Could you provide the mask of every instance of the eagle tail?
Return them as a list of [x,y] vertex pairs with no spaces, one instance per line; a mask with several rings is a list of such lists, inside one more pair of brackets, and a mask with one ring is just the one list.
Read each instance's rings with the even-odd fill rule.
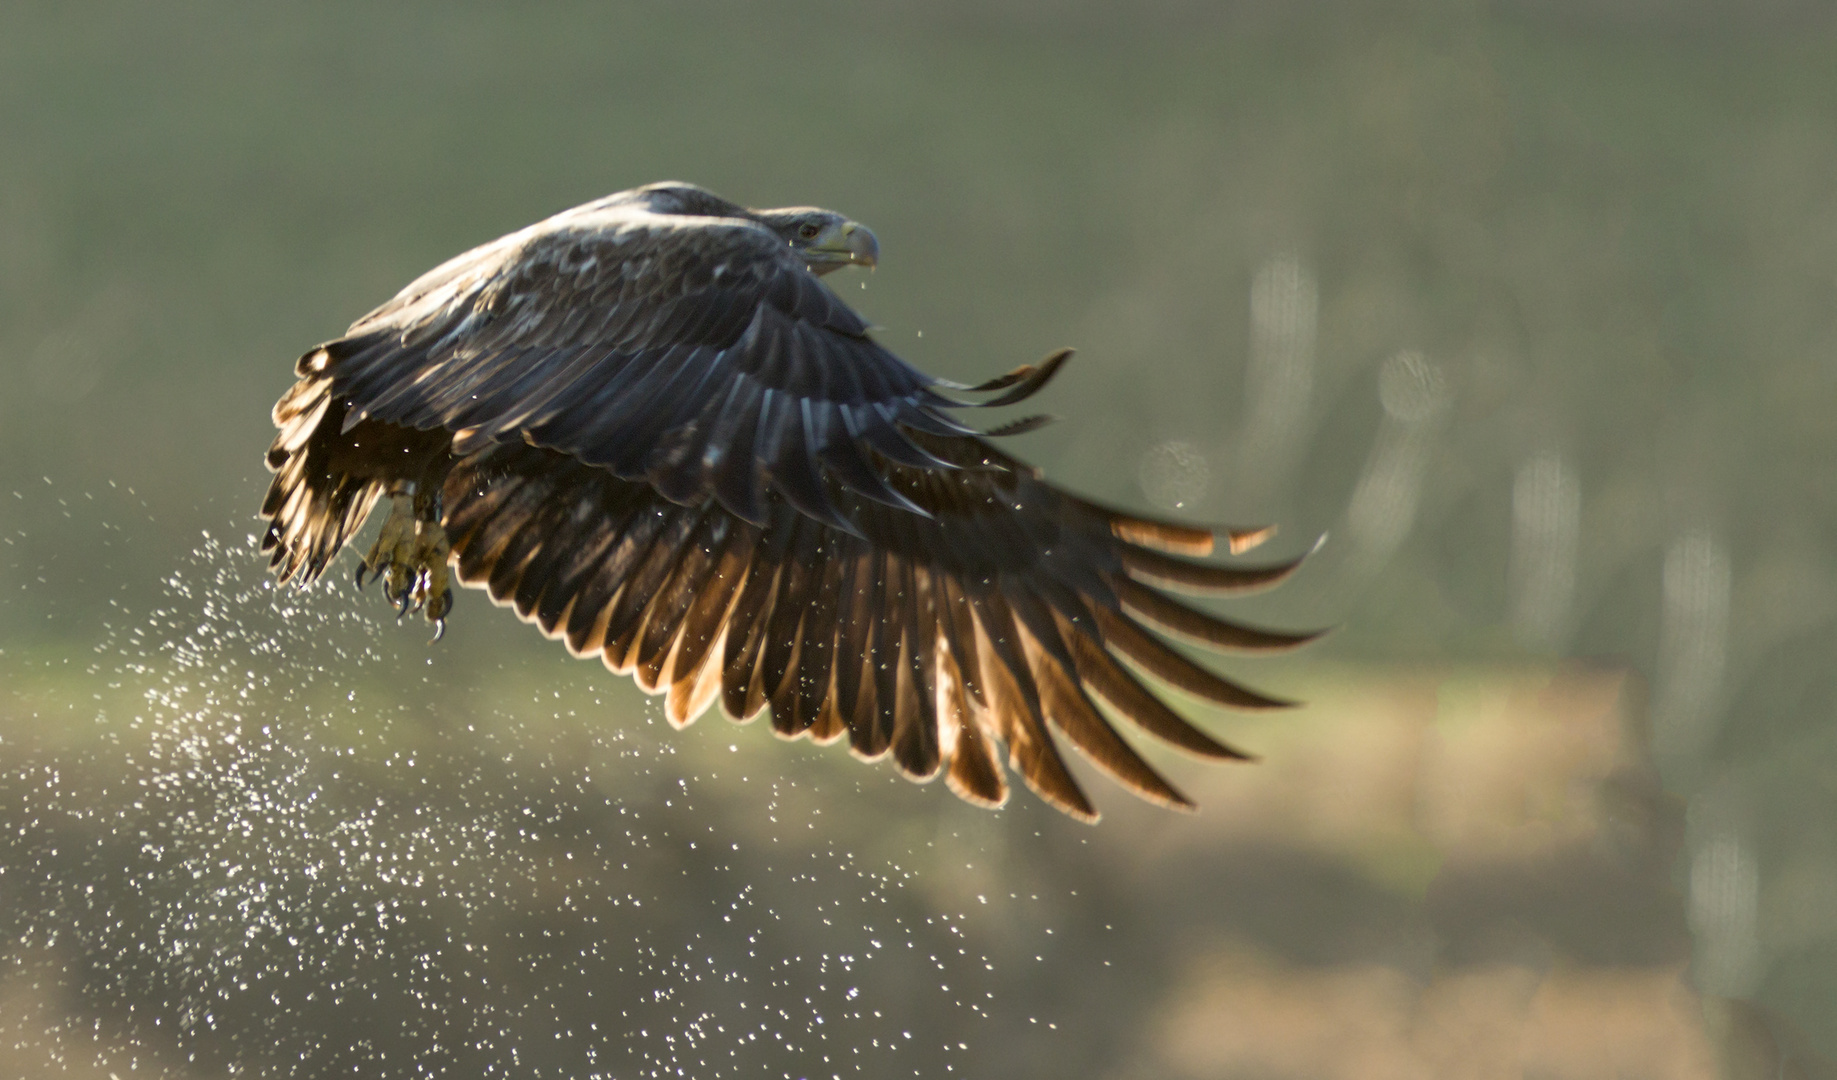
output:
[[297,579],[302,588],[317,579],[364,522],[386,486],[383,481],[333,469],[333,451],[342,429],[346,405],[331,393],[331,380],[323,377],[302,379],[277,402],[272,415],[279,432],[267,454],[267,466],[274,474],[260,512],[269,524],[260,545],[280,583]]

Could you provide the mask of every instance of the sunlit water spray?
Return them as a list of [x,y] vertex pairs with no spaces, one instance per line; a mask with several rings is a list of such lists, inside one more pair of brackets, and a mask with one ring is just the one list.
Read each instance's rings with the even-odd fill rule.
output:
[[[963,1074],[973,1032],[992,1014],[1001,967],[1043,963],[1052,939],[1038,900],[991,877],[1000,835],[944,837],[946,818],[902,822],[846,782],[844,771],[710,719],[689,733],[670,733],[655,710],[607,704],[609,675],[584,665],[424,648],[424,627],[398,628],[378,600],[331,581],[305,593],[271,586],[249,544],[209,536],[164,583],[165,601],[147,617],[118,617],[77,674],[69,657],[0,652],[17,681],[0,714],[8,767],[0,792],[0,876],[15,969],[92,1021],[95,1060],[145,1075],[823,1077]],[[509,618],[473,602],[464,613],[477,620]]]

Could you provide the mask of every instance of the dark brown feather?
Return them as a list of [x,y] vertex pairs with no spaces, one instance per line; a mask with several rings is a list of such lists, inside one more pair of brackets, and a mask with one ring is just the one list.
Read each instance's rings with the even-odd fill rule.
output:
[[1157,678],[1171,686],[1219,705],[1244,709],[1292,708],[1294,702],[1266,696],[1247,689],[1206,670],[1154,639],[1125,615],[1097,607],[1096,616],[1108,643],[1113,649]]
[[943,720],[948,725],[949,745],[946,749],[949,763],[945,779],[951,790],[967,801],[990,807],[1002,805],[1008,797],[1008,786],[991,748],[989,733],[984,730],[979,710],[966,695],[955,654],[948,653],[940,660],[939,675],[943,688]]
[[1109,726],[1057,656],[1040,646],[1029,624],[1022,632],[1037,683],[1040,687],[1046,715],[1077,749],[1106,773],[1144,797],[1166,805],[1189,809],[1194,805],[1158,774]]
[[1117,551],[1123,566],[1132,577],[1147,584],[1160,585],[1202,595],[1239,594],[1272,587],[1292,575],[1304,562],[1305,556],[1266,566],[1241,567],[1193,562],[1131,545],[1124,545]]
[[1264,652],[1290,650],[1318,638],[1324,631],[1293,633],[1267,631],[1217,618],[1189,607],[1126,577],[1113,580],[1113,586],[1124,611],[1159,627],[1164,630],[1219,649]]
[[1084,636],[1068,634],[1077,663],[1079,677],[1088,689],[1126,719],[1170,744],[1206,758],[1246,760],[1249,756],[1214,739],[1181,717],[1145,687],[1102,648]]

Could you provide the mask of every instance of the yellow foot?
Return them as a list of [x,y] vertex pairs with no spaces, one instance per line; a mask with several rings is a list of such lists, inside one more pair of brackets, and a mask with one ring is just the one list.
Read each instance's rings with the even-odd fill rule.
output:
[[377,540],[356,573],[356,585],[361,589],[368,578],[382,581],[385,596],[398,610],[398,619],[417,609],[435,626],[435,642],[444,635],[445,618],[453,605],[447,562],[450,551],[449,541],[437,518],[437,509],[408,493],[391,494],[392,510],[383,525]]

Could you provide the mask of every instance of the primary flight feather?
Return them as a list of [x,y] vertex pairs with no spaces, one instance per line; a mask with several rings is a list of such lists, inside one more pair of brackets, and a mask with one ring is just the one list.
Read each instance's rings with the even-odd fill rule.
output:
[[[1174,806],[1192,805],[1123,740],[1096,703],[1166,741],[1207,758],[1243,757],[1174,713],[1130,668],[1213,703],[1248,709],[1283,705],[1199,666],[1143,627],[1226,649],[1286,649],[1311,638],[1228,623],[1168,597],[1159,588],[1218,595],[1273,585],[1297,564],[1239,567],[1180,557],[1211,554],[1212,531],[1125,514],[1064,493],[987,440],[1032,425],[1030,419],[984,434],[946,410],[1014,404],[1040,389],[1069,353],[972,387],[929,377],[888,352],[820,277],[846,265],[874,266],[879,246],[867,228],[820,208],[748,210],[691,184],[663,183],[607,196],[450,259],[296,363],[297,382],[275,405],[263,546],[279,579],[313,582],[386,495],[392,510],[356,577],[375,576],[392,603],[443,626],[452,604],[448,567],[569,647],[666,696],[669,719],[685,725],[715,702],[738,721],[768,709],[781,736],[842,739],[867,760],[890,755],[908,777],[944,776],[964,799],[995,806],[1009,793],[997,750],[1041,797],[1080,819],[1097,814],[1060,757],[1062,739],[1139,795]],[[1234,554],[1266,534],[1227,533]],[[995,394],[973,404],[945,391]]]

